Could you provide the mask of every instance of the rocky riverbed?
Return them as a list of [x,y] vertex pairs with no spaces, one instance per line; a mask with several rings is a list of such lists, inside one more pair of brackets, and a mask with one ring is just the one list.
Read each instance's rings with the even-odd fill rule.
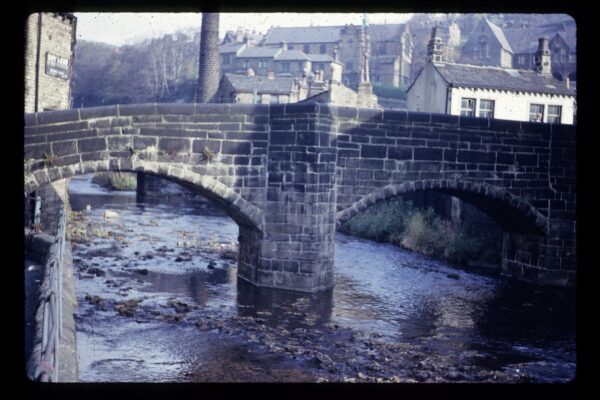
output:
[[[204,201],[175,206],[159,201],[143,203],[96,193],[91,195],[82,190],[89,182],[70,192],[74,211],[69,224],[69,236],[73,244],[75,284],[79,305],[76,315],[81,381],[311,382],[566,382],[575,376],[574,296],[567,292],[538,288],[451,268],[445,264],[390,246],[339,235],[336,242],[335,289],[314,296],[271,290],[259,290],[237,279],[237,225]],[[117,213],[118,217],[104,218],[106,209]]]

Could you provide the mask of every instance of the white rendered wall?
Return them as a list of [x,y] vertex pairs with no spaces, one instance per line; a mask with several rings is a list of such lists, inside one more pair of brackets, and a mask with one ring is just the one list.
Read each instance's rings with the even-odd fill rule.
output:
[[422,71],[417,78],[407,94],[407,107],[408,111],[439,113],[446,113],[447,83],[435,69],[431,63],[427,63]]
[[[499,119],[521,121],[529,121],[529,116],[530,104],[544,104],[544,115],[543,122],[547,122],[548,110],[548,105],[558,105],[562,106],[561,124],[573,124],[574,102],[573,97],[540,94],[524,93],[520,93],[482,89],[460,88],[452,88],[450,114],[455,115],[460,115],[461,105],[461,98],[473,98],[477,99],[475,116],[479,115],[480,99],[495,100],[494,118]],[[409,111],[413,111],[409,106]]]

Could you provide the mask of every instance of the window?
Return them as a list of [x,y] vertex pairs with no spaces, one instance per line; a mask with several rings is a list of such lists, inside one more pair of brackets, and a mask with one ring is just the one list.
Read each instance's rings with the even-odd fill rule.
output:
[[248,68],[248,61],[244,60],[243,62],[242,60],[242,67],[244,68]]
[[575,54],[569,54],[569,63],[575,63],[576,61],[576,59]]
[[310,53],[310,46],[308,45],[304,45],[303,48],[303,52],[306,53]]
[[223,64],[228,65],[226,64],[230,64],[230,56],[229,54],[225,54],[224,56],[223,54]]
[[321,46],[320,44],[320,54],[325,54],[326,52],[326,45],[322,44]]
[[535,104],[530,104],[530,114],[529,121],[532,122],[543,122],[544,106],[545,105]]
[[525,63],[525,56],[523,55],[519,55],[517,58],[517,63],[520,65],[524,65]]
[[548,107],[548,111],[547,122],[553,124],[560,124],[561,122],[561,115],[562,107],[557,105],[549,105]]
[[259,68],[265,68],[267,66],[267,62],[263,60],[259,60],[258,65]]
[[494,101],[492,100],[482,100],[484,99],[480,100],[479,115],[480,118],[493,118],[494,112]]
[[461,101],[461,111],[460,115],[463,116],[467,116],[471,117],[475,116],[475,99],[466,98],[462,98]]
[[290,66],[289,62],[282,62],[282,71],[285,72],[289,72],[290,68]]
[[279,97],[276,95],[271,95],[270,99],[270,103],[273,104],[278,104],[279,102]]

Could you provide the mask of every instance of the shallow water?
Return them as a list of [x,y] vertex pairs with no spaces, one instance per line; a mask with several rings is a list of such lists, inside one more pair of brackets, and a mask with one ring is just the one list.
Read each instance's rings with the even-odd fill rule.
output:
[[[203,199],[174,196],[138,203],[133,192],[108,192],[90,183],[89,178],[70,181],[70,201],[74,211],[92,208],[70,224],[96,232],[91,241],[73,243],[76,294],[79,302],[76,317],[80,381],[350,381],[433,382],[457,381],[476,382],[563,382],[574,378],[576,361],[574,294],[568,291],[531,286],[455,268],[438,261],[388,245],[337,234],[335,252],[335,289],[313,296],[274,290],[259,290],[236,278],[236,261],[225,255],[234,252],[239,228],[231,219]],[[117,304],[132,299],[141,301],[128,313],[118,312]],[[102,218],[105,209],[115,210],[121,217],[113,220]]]

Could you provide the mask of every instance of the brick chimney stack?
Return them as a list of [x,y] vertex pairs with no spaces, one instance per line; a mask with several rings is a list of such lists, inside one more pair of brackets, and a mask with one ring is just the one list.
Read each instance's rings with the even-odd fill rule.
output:
[[207,103],[213,100],[218,89],[220,72],[219,51],[218,53],[219,41],[219,13],[202,13],[202,21],[200,43],[198,86],[196,101],[200,103]]
[[267,73],[267,79],[269,80],[273,80],[275,76],[273,71],[272,70],[268,70]]

